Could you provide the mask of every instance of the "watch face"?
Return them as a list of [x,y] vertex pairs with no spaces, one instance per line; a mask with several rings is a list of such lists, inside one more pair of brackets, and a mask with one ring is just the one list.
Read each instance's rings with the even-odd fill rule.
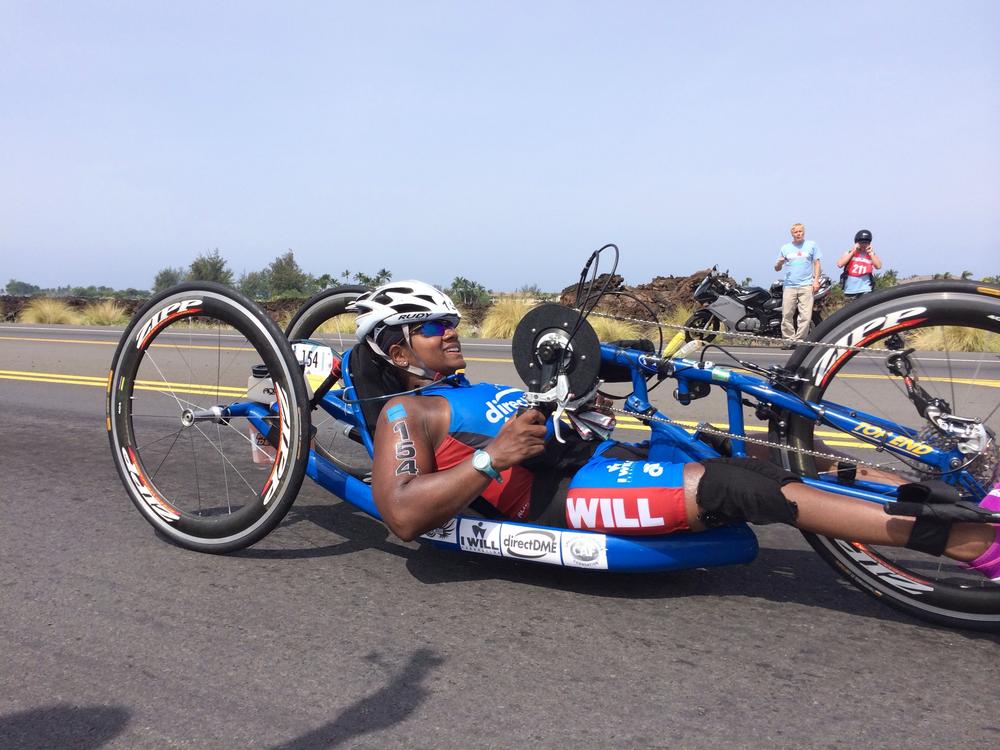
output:
[[489,462],[488,454],[481,452],[476,452],[473,457],[473,465],[477,470],[486,468]]

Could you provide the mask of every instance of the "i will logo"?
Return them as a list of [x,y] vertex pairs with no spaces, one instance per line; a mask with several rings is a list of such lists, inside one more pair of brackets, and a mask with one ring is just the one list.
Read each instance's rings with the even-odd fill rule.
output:
[[463,521],[460,527],[459,539],[460,547],[464,550],[497,556],[501,556],[500,534],[501,524],[487,521],[478,521],[473,524],[469,521]]

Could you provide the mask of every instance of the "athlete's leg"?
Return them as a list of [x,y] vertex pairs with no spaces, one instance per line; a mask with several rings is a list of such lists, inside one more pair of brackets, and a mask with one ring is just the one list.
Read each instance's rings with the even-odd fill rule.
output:
[[[836,538],[848,539],[864,543],[903,547],[907,544],[914,525],[914,519],[889,515],[877,504],[813,488],[799,482],[789,482],[779,489],[782,495],[798,507],[794,525],[802,530]],[[996,527],[992,525],[955,523],[951,528],[944,554],[955,559],[968,562],[981,556],[997,539]],[[691,530],[702,530],[706,527],[702,519],[704,511],[698,502],[698,488],[707,468],[701,464],[686,464],[684,470],[685,506]]]
[[[832,459],[815,457],[816,470],[822,476],[828,479],[839,474],[841,466],[850,471],[843,472],[852,475],[847,483],[856,479],[889,485],[898,485],[905,484],[908,480],[897,473],[882,469],[854,464],[855,459],[846,453],[828,444],[821,439],[816,441],[815,451],[826,453],[842,457],[843,461],[838,462]],[[745,447],[749,457],[767,461],[771,460],[771,449],[763,445],[749,444]]]
[[[604,453],[595,456],[573,476],[563,503],[555,503],[542,522],[569,528],[623,534],[666,534],[681,531],[697,531],[741,521],[757,524],[788,523],[808,532],[866,543],[902,547],[926,544],[920,528],[914,539],[914,518],[887,515],[879,504],[813,488],[803,484],[798,476],[764,460],[735,458],[715,459],[702,463],[649,462],[637,455]],[[932,534],[935,552],[943,546],[944,555],[967,562],[982,556],[997,540],[997,526],[957,523],[939,533]]]

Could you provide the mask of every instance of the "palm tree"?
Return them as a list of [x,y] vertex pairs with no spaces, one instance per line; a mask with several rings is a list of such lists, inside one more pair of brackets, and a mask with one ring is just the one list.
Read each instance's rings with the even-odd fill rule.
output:
[[876,290],[892,287],[898,285],[898,272],[894,269],[889,269],[881,273],[874,275],[874,284]]
[[973,276],[973,272],[971,271],[966,270],[961,272],[961,279],[966,280],[971,279]]

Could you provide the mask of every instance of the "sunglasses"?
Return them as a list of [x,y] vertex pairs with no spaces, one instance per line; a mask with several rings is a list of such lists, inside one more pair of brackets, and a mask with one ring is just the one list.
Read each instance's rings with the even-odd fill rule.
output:
[[429,321],[411,326],[410,331],[411,335],[415,333],[419,334],[425,337],[436,337],[443,336],[446,331],[455,329],[459,321],[453,318],[443,318],[437,320]]

